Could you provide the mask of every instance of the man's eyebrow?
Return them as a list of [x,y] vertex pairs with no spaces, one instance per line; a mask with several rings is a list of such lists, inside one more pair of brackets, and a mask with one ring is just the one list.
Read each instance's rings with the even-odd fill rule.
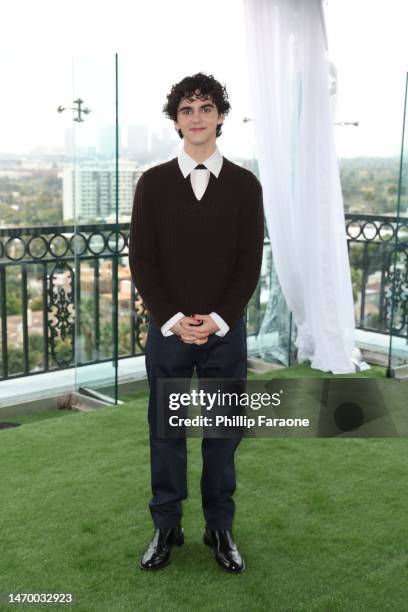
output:
[[[209,107],[214,107],[216,106],[212,103],[205,103],[201,105],[200,104],[200,108]],[[191,109],[194,107],[190,106],[183,106],[177,111],[180,112],[186,109]]]

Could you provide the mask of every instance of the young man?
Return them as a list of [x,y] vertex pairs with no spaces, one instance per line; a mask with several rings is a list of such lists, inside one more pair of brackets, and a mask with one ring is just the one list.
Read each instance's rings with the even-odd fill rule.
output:
[[[176,158],[151,168],[143,173],[137,184],[130,227],[129,264],[134,282],[149,312],[149,328],[146,349],[146,366],[150,390],[148,413],[150,445],[152,497],[149,506],[155,529],[154,535],[140,563],[142,569],[157,569],[169,563],[171,546],[183,544],[184,534],[181,526],[182,502],[187,496],[186,438],[164,439],[156,437],[157,397],[157,378],[180,378],[190,380],[195,367],[199,378],[245,379],[247,375],[245,308],[257,285],[262,259],[264,232],[264,220],[261,184],[252,173],[222,156],[216,144],[225,117],[230,109],[226,89],[212,76],[198,73],[179,82],[172,87],[163,110],[170,119],[184,144]],[[217,561],[224,570],[236,573],[243,571],[245,565],[232,536],[235,482],[234,454],[240,438],[208,438],[202,440],[203,467],[201,481],[202,504],[205,520],[204,543],[212,547]]]

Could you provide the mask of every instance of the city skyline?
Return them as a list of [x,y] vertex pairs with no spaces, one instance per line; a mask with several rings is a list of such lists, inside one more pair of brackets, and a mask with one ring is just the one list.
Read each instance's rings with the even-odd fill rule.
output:
[[[123,15],[129,12],[128,6],[121,0],[113,8],[98,6],[98,28],[91,28],[95,15],[94,7],[74,1],[78,8],[64,14],[64,29],[51,0],[42,0],[34,6],[25,0],[7,6],[0,52],[1,69],[7,94],[2,100],[0,152],[23,153],[38,146],[51,147],[63,143],[65,130],[73,124],[69,111],[57,114],[58,105],[71,106],[74,98],[79,95],[92,110],[83,123],[74,125],[77,140],[95,145],[97,132],[115,121],[115,82],[114,51],[119,55],[119,124],[123,130],[130,125],[145,125],[150,131],[173,130],[172,122],[163,116],[162,107],[171,85],[184,76],[202,70],[211,74],[227,85],[232,109],[224,124],[222,137],[216,142],[227,157],[254,157],[253,121],[243,122],[244,117],[252,118],[245,46],[245,27],[242,5],[234,0],[207,0],[206,10],[199,12],[200,32],[212,34],[211,43],[202,43],[191,28],[195,12],[191,10],[174,14],[171,5],[161,0],[137,4],[137,10],[124,20]],[[338,93],[336,101],[336,121],[359,121],[359,127],[334,127],[338,157],[369,156],[394,156],[400,153],[405,81],[408,64],[408,44],[405,32],[408,10],[404,0],[390,0],[385,11],[384,4],[377,1],[330,0],[325,5],[330,60],[338,70]],[[17,46],[14,38],[18,27],[20,32]],[[216,14],[217,28],[213,25]]]

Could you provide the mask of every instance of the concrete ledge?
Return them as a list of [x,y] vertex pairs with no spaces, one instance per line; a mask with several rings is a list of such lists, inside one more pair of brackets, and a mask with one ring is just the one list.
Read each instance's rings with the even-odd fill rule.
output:
[[30,414],[50,410],[69,409],[71,408],[83,411],[88,411],[106,407],[110,405],[94,398],[74,392],[55,395],[50,397],[21,402],[6,406],[0,408],[0,420],[21,415]]
[[60,393],[53,396],[45,398],[30,400],[32,401],[24,401],[6,406],[0,406],[0,420],[11,417],[49,410],[54,410],[70,407],[71,403],[70,397],[70,393]]
[[398,366],[397,367],[391,368],[391,377],[396,379],[403,380],[408,380],[408,364],[404,365]]
[[263,360],[259,358],[251,357],[247,361],[248,369],[252,372],[262,374],[271,371],[282,369],[286,367],[282,365],[270,363]]
[[378,365],[384,367],[388,367],[388,355],[378,352],[361,348],[361,353],[363,361],[364,361],[372,365]]

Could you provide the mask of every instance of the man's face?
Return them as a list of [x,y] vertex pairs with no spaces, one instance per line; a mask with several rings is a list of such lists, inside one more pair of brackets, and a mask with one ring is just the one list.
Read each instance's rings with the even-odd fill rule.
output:
[[[180,101],[177,112],[177,119],[174,123],[176,129],[181,131],[185,140],[190,143],[197,145],[204,144],[213,139],[215,142],[217,125],[223,123],[224,117],[221,113],[219,116],[217,108],[210,96],[205,99],[200,99],[195,97],[191,100],[185,98]],[[196,94],[199,93],[197,89]]]

